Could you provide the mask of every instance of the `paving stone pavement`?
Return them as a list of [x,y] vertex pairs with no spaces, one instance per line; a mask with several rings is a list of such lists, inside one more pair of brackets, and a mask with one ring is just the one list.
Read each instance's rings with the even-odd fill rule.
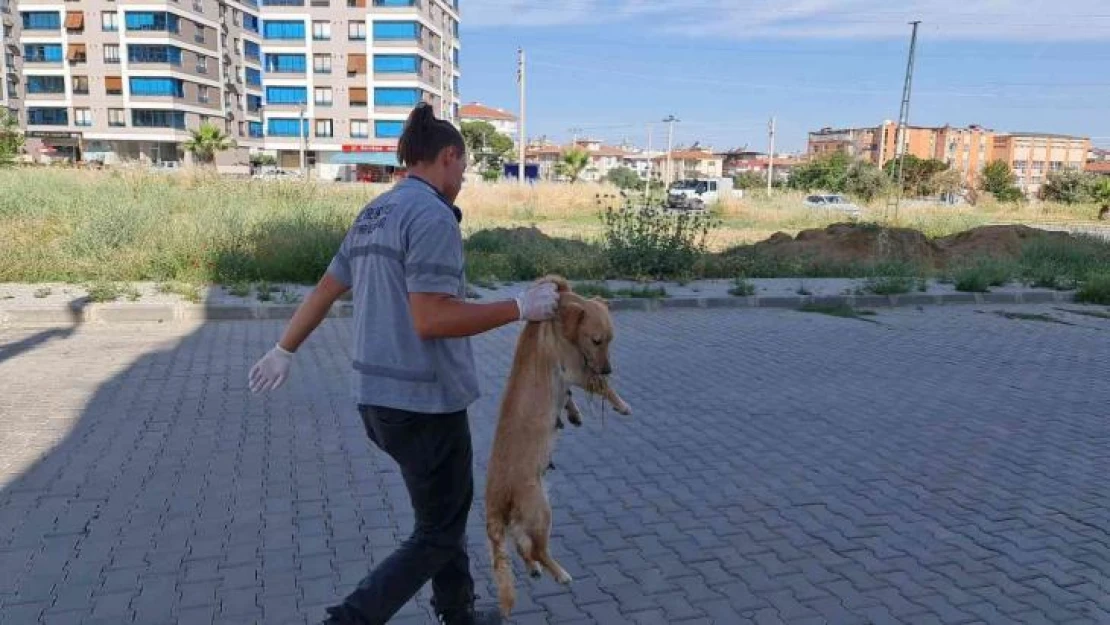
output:
[[[986,308],[943,309],[883,311],[870,322],[778,310],[718,310],[617,313],[616,383],[636,412],[628,419],[587,407],[585,427],[563,431],[549,483],[555,518],[553,553],[576,579],[569,588],[517,574],[519,601],[514,623],[834,623],[1110,623],[1110,424],[1110,321],[1026,307],[1021,312],[1055,314],[1075,326],[1001,317]],[[313,623],[407,532],[412,516],[401,480],[388,460],[369,445],[347,393],[348,320],[328,320],[298,356],[291,382],[269,397],[252,397],[246,387],[247,367],[275,341],[282,324],[257,321],[77,328],[73,331],[0,329],[0,624]],[[469,527],[473,569],[484,599],[493,597],[481,513],[482,483],[498,398],[518,328],[513,326],[476,339],[485,395],[472,411],[479,493]],[[426,590],[394,622],[431,623]]]

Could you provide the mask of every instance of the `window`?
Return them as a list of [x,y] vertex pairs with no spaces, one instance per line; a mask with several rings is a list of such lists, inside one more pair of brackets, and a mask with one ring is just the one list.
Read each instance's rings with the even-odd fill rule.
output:
[[87,127],[92,125],[92,121],[91,110],[87,108],[74,108],[74,124],[77,126]]
[[375,40],[415,40],[419,38],[419,23],[408,21],[400,22],[388,21],[390,22],[376,21],[373,27],[373,35]]
[[261,72],[257,69],[248,67],[245,71],[245,75],[247,84],[253,86],[261,86]]
[[248,123],[248,132],[250,137],[255,138],[263,138],[263,127],[261,122],[255,122],[253,121]]
[[248,59],[259,60],[260,58],[260,45],[254,41],[244,40],[244,54]]
[[[308,126],[307,120],[304,121],[303,126],[298,123],[298,119],[286,118],[271,118],[267,120],[267,130],[266,134],[270,136],[289,137],[295,137],[307,134]],[[301,132],[297,131],[300,126]]]
[[297,40],[303,40],[305,37],[305,27],[304,22],[299,20],[293,21],[274,21],[268,20],[264,22],[263,31],[263,35],[265,39]]
[[265,6],[303,6],[305,1],[301,0],[263,0],[262,5]]
[[194,23],[195,28],[194,41],[197,43],[204,43],[206,39],[206,30],[205,26],[199,23]]
[[257,95],[251,94],[246,95],[247,111],[250,112],[257,112],[261,109],[262,105],[262,97]]
[[48,12],[22,12],[22,26],[23,30],[61,30],[61,20],[60,13],[55,11]]
[[283,86],[268,86],[265,91],[266,95],[266,103],[270,105],[298,105],[307,103],[307,87]]
[[369,125],[367,120],[351,120],[350,125],[351,130],[350,133],[352,138],[368,138],[369,134]]
[[130,80],[130,91],[132,96],[166,96],[179,98],[184,97],[183,81],[175,78],[138,78],[132,77]]
[[119,49],[119,45],[115,44],[106,44],[103,46],[104,62],[107,63],[120,63]]
[[208,59],[206,56],[198,54],[197,56],[196,69],[197,73],[205,74],[207,73],[208,65]]
[[421,99],[419,89],[411,88],[375,88],[374,93],[374,102],[375,106],[403,107],[414,107]]
[[349,105],[353,107],[365,107],[367,104],[367,89],[364,87],[352,87],[348,90],[349,96]]
[[327,21],[315,21],[313,24],[313,39],[318,41],[331,40],[331,23]]
[[102,30],[106,32],[113,32],[118,31],[118,13],[114,11],[110,12],[106,11],[101,14],[102,20]]
[[403,129],[403,121],[374,121],[375,131],[376,138],[396,138],[400,137]]
[[373,0],[373,5],[380,7],[408,7],[415,6],[415,0]]
[[210,100],[209,87],[205,85],[197,85],[198,93],[198,102],[203,103],[208,103]]
[[68,125],[68,111],[64,108],[27,108],[27,119],[29,125],[48,125],[63,126]]
[[125,16],[126,29],[129,31],[162,31],[175,33],[179,33],[179,17],[175,14],[164,12],[127,12]]
[[333,103],[333,91],[331,87],[318,87],[314,89],[314,104],[322,106],[331,106]]
[[265,54],[265,71],[269,73],[304,73],[306,68],[305,58],[305,54]]
[[374,73],[417,73],[420,65],[420,59],[414,55],[374,55],[373,63]]
[[347,0],[347,8],[366,8],[366,0]]
[[314,54],[314,73],[321,74],[331,74],[331,55],[327,54]]
[[37,62],[40,63],[60,63],[63,59],[62,48],[60,44],[25,44],[23,49],[24,55],[24,62],[29,63]]
[[259,32],[259,22],[258,17],[253,15],[244,13],[243,18],[243,26],[246,30],[257,33]]
[[331,119],[319,119],[315,121],[315,136],[319,138],[331,138],[333,135],[333,124]]
[[348,74],[353,74],[357,75],[366,73],[367,61],[366,54],[358,53],[348,54],[347,61],[347,70]]
[[366,39],[366,25],[365,21],[351,21],[348,25],[348,39],[352,41],[360,41]]
[[87,76],[72,76],[72,90],[75,95],[85,95],[89,93],[89,85]]
[[64,76],[26,76],[26,93],[31,94],[63,94],[65,90]]
[[122,95],[123,91],[123,81],[121,76],[108,76],[104,78],[105,89],[107,95]]
[[139,45],[133,44],[128,46],[128,58],[130,63],[142,64],[145,63],[168,63],[174,65],[181,65],[181,49],[174,46],[156,45]]
[[67,59],[72,63],[83,63],[87,62],[87,46],[83,43],[70,43],[68,47]]
[[121,127],[126,125],[125,109],[108,109],[108,125],[114,127]]
[[179,111],[159,110],[140,110],[132,110],[132,126],[137,127],[164,128],[168,128],[185,129],[185,123],[184,112]]

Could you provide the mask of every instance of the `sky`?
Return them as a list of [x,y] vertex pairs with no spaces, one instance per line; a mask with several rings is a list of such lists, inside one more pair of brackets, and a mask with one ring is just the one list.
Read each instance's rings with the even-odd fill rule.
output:
[[920,20],[910,114],[911,125],[980,125],[999,131],[1037,131],[1090,136],[1095,144],[1110,148],[1110,7],[1106,0],[564,0],[556,4],[529,0],[461,0],[461,98],[518,112],[519,102],[516,79],[517,47],[524,48],[527,64],[526,134],[566,142],[575,134],[646,146],[650,132],[654,149],[666,148],[667,116],[675,115],[674,145],[700,144],[719,150],[742,148],[767,151],[769,118],[776,117],[776,152],[804,151],[807,132],[825,127],[876,126],[885,119],[898,120],[913,20]]

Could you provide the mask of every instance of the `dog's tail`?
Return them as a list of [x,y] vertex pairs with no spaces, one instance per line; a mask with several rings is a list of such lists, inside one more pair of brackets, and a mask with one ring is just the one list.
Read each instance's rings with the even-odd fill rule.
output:
[[495,515],[487,516],[487,533],[492,561],[493,575],[497,588],[500,610],[503,617],[507,618],[511,612],[515,602],[515,585],[511,562],[506,541],[506,523]]

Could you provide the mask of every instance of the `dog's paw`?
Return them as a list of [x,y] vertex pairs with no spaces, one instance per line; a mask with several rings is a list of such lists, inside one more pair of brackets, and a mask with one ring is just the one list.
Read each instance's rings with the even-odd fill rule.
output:
[[576,427],[582,427],[582,420],[580,414],[572,414],[567,416],[570,423]]
[[529,574],[532,579],[541,579],[541,569],[537,566],[530,570]]
[[573,579],[566,571],[561,571],[559,576],[557,578],[558,583],[565,585],[568,585],[572,583]]
[[620,414],[626,416],[632,415],[632,407],[626,402],[622,401],[619,405],[614,406],[615,411]]

